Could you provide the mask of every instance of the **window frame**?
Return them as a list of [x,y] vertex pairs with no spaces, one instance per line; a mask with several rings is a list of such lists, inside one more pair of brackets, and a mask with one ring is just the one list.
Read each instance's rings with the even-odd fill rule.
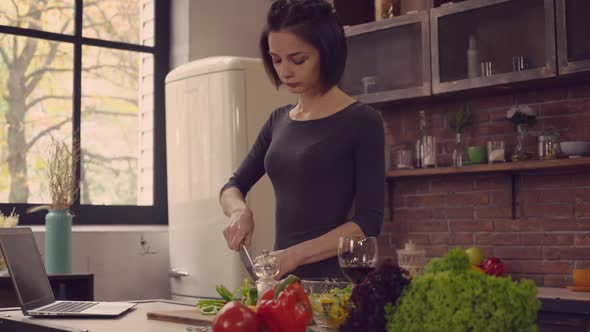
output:
[[[112,205],[92,205],[80,204],[79,194],[70,210],[74,216],[74,225],[114,225],[118,224],[133,225],[164,225],[168,224],[166,153],[165,114],[165,78],[169,69],[170,31],[170,2],[166,0],[154,0],[154,46],[148,46],[86,37],[82,37],[83,19],[83,0],[75,0],[74,34],[62,34],[12,26],[0,25],[0,34],[9,34],[72,44],[74,48],[73,79],[73,95],[72,140],[79,146],[81,135],[81,112],[82,46],[94,46],[119,50],[140,52],[153,54],[154,60],[154,128],[153,161],[154,165],[153,192],[153,205],[147,206]],[[27,214],[27,209],[40,205],[27,203],[7,203],[1,202],[0,211],[5,215],[11,214],[13,208],[20,216],[18,225],[44,225],[44,211]],[[77,169],[76,182],[80,181],[81,160],[79,160]]]

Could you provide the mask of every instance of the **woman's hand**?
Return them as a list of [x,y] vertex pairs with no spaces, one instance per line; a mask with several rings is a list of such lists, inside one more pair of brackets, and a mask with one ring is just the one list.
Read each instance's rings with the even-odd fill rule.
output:
[[253,214],[251,208],[247,207],[239,208],[231,212],[230,217],[230,221],[228,225],[224,227],[223,234],[228,246],[231,250],[238,251],[242,242],[248,247],[250,246],[254,227]]
[[279,267],[279,272],[275,278],[276,280],[280,280],[283,276],[295,270],[300,264],[297,255],[293,252],[292,248],[287,248],[287,249],[275,251],[269,254],[277,257],[277,263]]

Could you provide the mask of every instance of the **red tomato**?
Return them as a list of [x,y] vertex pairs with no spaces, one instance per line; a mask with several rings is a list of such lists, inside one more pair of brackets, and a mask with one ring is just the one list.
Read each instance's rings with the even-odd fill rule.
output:
[[213,322],[213,332],[259,332],[262,326],[255,312],[241,303],[236,301],[232,301],[224,305],[222,309],[218,313]]

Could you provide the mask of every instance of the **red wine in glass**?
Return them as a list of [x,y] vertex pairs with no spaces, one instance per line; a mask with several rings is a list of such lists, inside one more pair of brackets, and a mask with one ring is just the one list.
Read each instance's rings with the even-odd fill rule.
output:
[[361,266],[354,266],[342,267],[341,269],[342,271],[349,280],[356,285],[357,284],[361,283],[369,273],[375,269],[375,267],[374,266],[370,266],[364,265],[366,266],[359,265]]
[[367,274],[374,270],[376,265],[378,256],[377,249],[377,238],[373,237],[340,237],[338,241],[338,253],[339,265],[342,271],[353,284],[356,285],[363,281]]

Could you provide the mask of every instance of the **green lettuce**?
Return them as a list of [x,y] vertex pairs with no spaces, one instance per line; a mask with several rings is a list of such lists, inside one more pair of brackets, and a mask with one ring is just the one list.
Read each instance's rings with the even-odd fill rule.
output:
[[410,285],[405,288],[397,305],[388,305],[386,309],[387,328],[388,332],[401,331],[405,332],[440,331],[503,331],[516,331],[520,332],[537,331],[536,320],[541,304],[537,297],[537,288],[531,280],[513,281],[510,277],[502,278],[489,276],[480,272],[471,270],[468,257],[462,249],[453,249],[443,258],[429,262],[424,275],[414,277]]

